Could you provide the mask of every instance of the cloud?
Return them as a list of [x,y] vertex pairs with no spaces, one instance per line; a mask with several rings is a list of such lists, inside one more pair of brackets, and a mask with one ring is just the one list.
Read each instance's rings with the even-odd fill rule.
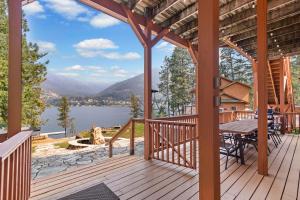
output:
[[111,69],[111,71],[113,75],[113,76],[118,77],[126,77],[128,74],[128,72],[120,67],[118,66],[113,66]]
[[[34,2],[28,4],[24,6],[23,7],[23,11],[24,11],[26,15],[30,16],[38,14],[44,13],[45,11],[43,7],[38,1],[34,1]],[[43,14],[42,16],[44,16]]]
[[81,71],[85,71],[91,73],[98,73],[96,74],[102,73],[106,73],[107,71],[101,67],[97,66],[87,66],[77,65],[73,65],[75,66],[66,67],[65,70],[68,71],[76,71],[80,72]]
[[38,41],[36,42],[39,47],[39,52],[42,53],[52,53],[56,51],[56,45],[54,43],[45,41]]
[[156,47],[157,49],[168,52],[172,52],[174,50],[175,46],[174,45],[164,41],[162,42],[160,42]]
[[75,0],[43,0],[46,2],[46,6],[55,12],[63,16],[69,20],[73,20],[79,18],[77,17],[82,17],[91,14],[89,10],[76,2]]
[[57,73],[57,75],[68,77],[78,77],[81,75],[77,73],[67,73],[59,72],[61,73]]
[[80,65],[76,65],[69,67],[65,68],[66,71],[83,71],[86,69]]
[[91,19],[90,23],[93,27],[100,28],[105,28],[110,27],[116,25],[120,23],[120,21],[108,15],[102,13],[100,14],[99,14],[95,16]]
[[122,54],[118,52],[99,52],[99,55],[108,59],[115,60],[133,60],[140,59],[141,57],[141,55],[135,52],[130,52]]
[[141,58],[140,54],[139,54],[135,52],[130,52],[124,53],[105,51],[106,50],[119,48],[114,42],[108,39],[100,38],[96,39],[92,39],[84,40],[74,45],[75,48],[78,53],[83,57],[89,58],[98,57],[98,56],[113,60],[133,60]]

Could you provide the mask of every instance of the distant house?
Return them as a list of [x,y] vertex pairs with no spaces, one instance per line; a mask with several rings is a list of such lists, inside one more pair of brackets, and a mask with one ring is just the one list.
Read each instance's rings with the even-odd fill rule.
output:
[[[231,80],[224,77],[221,77],[220,95],[221,99],[220,111],[227,111],[244,110],[249,109],[250,101],[250,94],[251,86],[248,85],[240,82],[234,81]],[[187,106],[186,109],[186,114],[191,114],[195,113],[195,106],[193,105],[191,106]],[[195,93],[195,89],[191,92]]]
[[248,85],[240,82],[234,81],[231,80],[223,77],[221,77],[221,85],[220,90],[221,102],[220,109],[227,111],[240,110],[244,110],[249,108],[250,100],[250,93],[251,87]]

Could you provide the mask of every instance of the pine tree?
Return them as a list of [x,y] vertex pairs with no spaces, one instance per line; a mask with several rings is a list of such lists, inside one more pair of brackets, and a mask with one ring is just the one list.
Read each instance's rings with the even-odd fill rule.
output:
[[69,115],[70,109],[69,103],[67,97],[62,97],[58,106],[58,124],[60,126],[63,128],[64,128],[65,133],[65,137],[67,134],[67,129],[70,125],[70,119]]
[[185,106],[189,104],[192,100],[192,96],[191,92],[194,87],[195,83],[195,69],[193,63],[189,54],[185,49],[179,48],[175,48],[171,56],[166,58],[160,74],[160,79],[159,90],[166,98],[165,100],[169,108],[168,113],[170,109],[173,115],[179,115],[184,114]]
[[292,73],[292,81],[294,97],[295,103],[296,105],[300,105],[300,56],[294,56],[292,59],[291,71]]
[[221,48],[220,51],[220,63],[219,61],[220,67],[220,74],[225,77],[235,81],[244,82],[242,83],[252,84],[253,80],[252,69],[251,63],[245,58],[236,51],[234,49],[228,48]]
[[139,98],[133,94],[132,94],[130,98],[130,106],[131,114],[133,118],[138,118],[141,114],[141,109],[140,105]]
[[[35,128],[39,127],[42,123],[40,116],[44,112],[46,105],[42,98],[42,93],[41,84],[45,81],[47,72],[46,67],[49,61],[43,62],[39,62],[46,54],[39,53],[39,48],[36,44],[27,42],[26,35],[29,30],[24,14],[23,19],[22,27],[23,31],[22,50],[22,84],[23,88],[22,101],[22,124],[28,126]],[[8,27],[7,6],[5,0],[0,0],[0,125],[7,126],[7,119],[8,89]]]

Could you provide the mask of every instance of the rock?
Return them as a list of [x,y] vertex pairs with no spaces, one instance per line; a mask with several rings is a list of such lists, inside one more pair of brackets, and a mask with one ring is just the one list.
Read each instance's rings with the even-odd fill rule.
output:
[[99,127],[94,127],[96,128],[92,128],[91,132],[90,143],[96,145],[103,144],[105,143],[105,139],[103,135],[102,134],[102,129]]

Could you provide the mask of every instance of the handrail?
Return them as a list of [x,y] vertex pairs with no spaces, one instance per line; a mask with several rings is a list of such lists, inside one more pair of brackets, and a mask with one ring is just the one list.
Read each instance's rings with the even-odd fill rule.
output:
[[112,153],[113,147],[113,143],[123,134],[129,129],[131,128],[130,139],[130,155],[134,155],[134,148],[135,130],[135,123],[144,123],[144,119],[136,118],[132,118],[123,126],[122,126],[120,130],[110,139],[109,144],[109,157],[111,158],[113,155],[113,151]]
[[28,132],[21,132],[10,138],[4,142],[0,144],[0,200],[9,199],[28,200],[30,196],[31,178],[31,132],[27,131]]
[[25,131],[27,132],[23,132],[19,133],[5,141],[6,142],[1,143],[0,148],[0,159],[4,160],[5,159],[11,154],[21,145],[29,138],[30,138],[32,133],[29,131]]
[[7,140],[7,134],[6,133],[4,134],[0,134],[0,143],[1,143]]
[[145,121],[150,122],[155,122],[153,123],[157,122],[167,124],[171,124],[171,125],[175,124],[177,125],[181,125],[185,126],[183,125],[190,126],[196,126],[196,124],[194,123],[186,122],[182,122],[172,121],[164,120],[150,119]]

